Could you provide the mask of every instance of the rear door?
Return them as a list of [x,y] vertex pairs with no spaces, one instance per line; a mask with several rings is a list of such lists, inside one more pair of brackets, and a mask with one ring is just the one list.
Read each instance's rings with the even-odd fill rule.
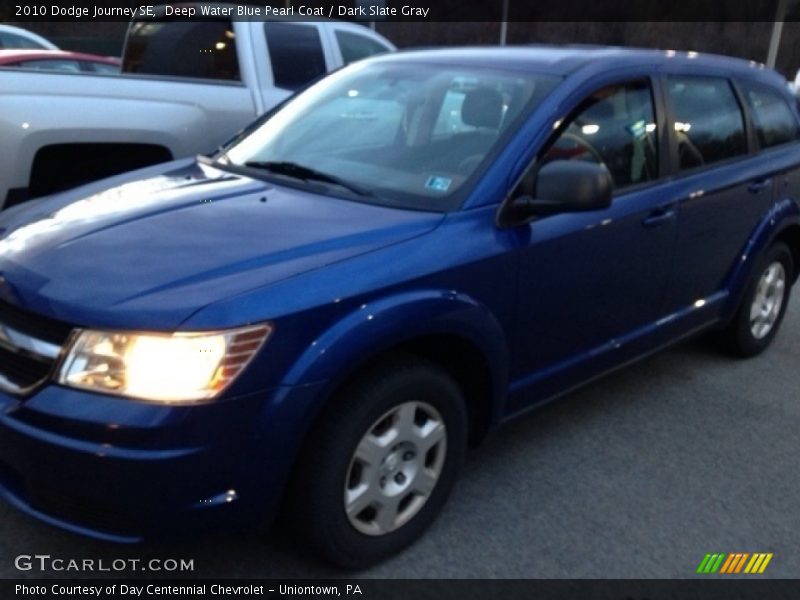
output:
[[704,306],[713,295],[723,290],[726,277],[732,269],[759,221],[766,213],[773,197],[774,176],[757,161],[753,161],[754,143],[744,100],[731,80],[725,77],[690,75],[667,75],[664,80],[674,177],[684,191],[677,197],[678,233],[673,276],[667,297],[666,312],[671,313],[693,306]]

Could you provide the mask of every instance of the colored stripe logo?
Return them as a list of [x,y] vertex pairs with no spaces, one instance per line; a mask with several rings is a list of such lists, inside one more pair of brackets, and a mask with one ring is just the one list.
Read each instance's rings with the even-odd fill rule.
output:
[[705,555],[698,567],[696,572],[699,574],[738,574],[742,573],[747,574],[762,574],[773,557],[773,553],[710,553]]

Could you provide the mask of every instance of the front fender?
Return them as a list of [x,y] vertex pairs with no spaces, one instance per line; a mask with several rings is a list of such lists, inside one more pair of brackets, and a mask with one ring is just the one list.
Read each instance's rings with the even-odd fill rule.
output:
[[498,320],[486,307],[467,295],[451,290],[437,290],[433,289],[402,293],[363,304],[342,317],[315,339],[287,372],[282,382],[284,386],[309,385],[324,381],[331,392],[368,361],[405,342],[431,335],[451,335],[461,338],[476,347],[484,357],[492,379],[491,418],[494,423],[501,412],[502,399],[507,388],[509,356],[509,343]]
[[788,228],[794,225],[800,225],[800,207],[792,198],[785,198],[773,204],[770,210],[755,229],[728,278],[725,287],[729,292],[721,312],[722,321],[727,322],[733,318],[742,300],[748,284],[763,252],[767,248]]

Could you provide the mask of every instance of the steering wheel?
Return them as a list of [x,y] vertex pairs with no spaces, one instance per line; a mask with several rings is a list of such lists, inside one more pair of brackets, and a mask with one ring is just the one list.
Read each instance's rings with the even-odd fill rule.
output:
[[[563,132],[560,137],[560,139],[567,139],[571,141],[591,155],[593,159],[601,165],[606,164],[602,156],[597,149],[596,149],[585,139],[571,132]],[[571,160],[576,157],[570,157]]]

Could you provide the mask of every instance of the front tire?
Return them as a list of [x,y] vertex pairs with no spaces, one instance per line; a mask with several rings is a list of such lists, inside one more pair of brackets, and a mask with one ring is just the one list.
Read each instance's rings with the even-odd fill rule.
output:
[[296,473],[291,502],[296,524],[311,547],[322,558],[343,568],[358,569],[374,564],[396,553],[416,540],[433,521],[443,506],[457,478],[466,451],[467,421],[464,397],[460,388],[448,374],[431,363],[410,357],[385,362],[359,377],[340,392],[312,430]]
[[751,357],[761,353],[768,347],[776,335],[785,314],[789,299],[791,284],[793,280],[794,266],[792,255],[788,247],[782,243],[776,243],[767,250],[754,273],[746,291],[743,301],[730,325],[723,332],[723,340],[727,349],[734,354],[741,357]]

